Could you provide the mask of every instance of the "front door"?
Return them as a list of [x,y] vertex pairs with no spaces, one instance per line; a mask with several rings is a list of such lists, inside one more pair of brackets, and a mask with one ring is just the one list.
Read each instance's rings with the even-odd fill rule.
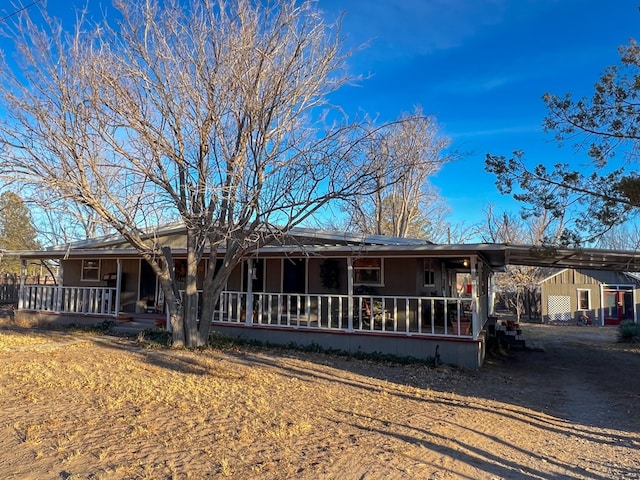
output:
[[154,313],[159,306],[157,305],[156,290],[156,285],[157,283],[156,276],[148,262],[144,259],[140,261],[140,281],[139,288],[140,296],[139,300],[141,301],[144,311]]
[[289,311],[299,313],[304,312],[304,302],[302,298],[295,294],[306,294],[306,259],[291,259],[287,258],[283,260],[283,293],[294,294],[289,297],[289,301],[287,307]]
[[604,309],[605,325],[618,325],[624,320],[633,320],[634,316],[633,311],[633,292],[625,290],[604,290]]
[[305,259],[284,259],[283,274],[283,293],[295,293],[302,294],[306,292],[306,263]]

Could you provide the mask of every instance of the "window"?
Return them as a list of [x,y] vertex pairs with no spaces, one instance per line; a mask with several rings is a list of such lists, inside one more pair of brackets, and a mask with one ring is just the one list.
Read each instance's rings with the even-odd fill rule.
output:
[[578,292],[578,310],[589,310],[590,308],[590,290],[586,289],[578,289],[577,294]]
[[356,284],[375,285],[382,285],[382,258],[360,258],[353,261],[354,279]]
[[100,261],[98,260],[82,260],[82,275],[81,279],[84,281],[98,281],[99,277]]
[[424,259],[424,286],[435,286],[435,272],[432,265],[432,261],[429,259]]

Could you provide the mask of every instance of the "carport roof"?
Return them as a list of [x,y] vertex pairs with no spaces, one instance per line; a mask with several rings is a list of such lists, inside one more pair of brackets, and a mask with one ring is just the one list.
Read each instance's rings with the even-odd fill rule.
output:
[[[640,252],[632,251],[578,248],[543,247],[504,244],[494,246],[503,249],[503,254],[496,255],[495,260],[506,265],[522,265],[555,268],[575,268],[605,270],[628,272],[640,271]],[[490,264],[494,251],[490,249],[486,254]]]

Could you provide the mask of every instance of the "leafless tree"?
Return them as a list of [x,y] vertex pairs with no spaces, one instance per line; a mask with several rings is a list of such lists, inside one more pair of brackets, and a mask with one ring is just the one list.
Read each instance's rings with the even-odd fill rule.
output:
[[481,230],[480,225],[467,223],[463,221],[459,222],[450,222],[448,218],[444,216],[432,223],[432,233],[427,236],[429,240],[435,243],[441,244],[445,243],[450,244],[464,244],[476,241]]
[[597,247],[606,249],[634,251],[640,249],[640,229],[635,223],[629,223],[616,226],[612,228],[598,239],[597,243]]
[[[257,3],[250,0],[197,0],[153,2],[145,0],[114,0],[118,23],[111,14],[94,25],[80,12],[73,32],[66,31],[42,9],[42,23],[22,13],[2,27],[15,42],[16,56],[0,63],[0,97],[6,119],[0,124],[0,140],[3,150],[2,171],[55,201],[76,203],[95,213],[102,223],[120,233],[149,263],[159,278],[170,314],[174,345],[199,346],[207,341],[211,322],[197,322],[197,268],[202,259],[209,257],[203,287],[201,319],[212,318],[215,303],[231,271],[257,247],[278,238],[330,202],[375,190],[372,166],[362,160],[361,141],[372,133],[356,122],[349,124],[340,116],[327,116],[327,95],[352,79],[346,72],[338,22],[327,24],[313,2],[290,0]],[[142,234],[156,224],[163,211],[180,219],[186,227],[187,259],[186,288],[182,297],[174,277],[172,252]],[[216,259],[223,265],[216,271]]]
[[374,194],[364,193],[350,199],[349,203],[343,206],[343,210],[347,215],[349,223],[356,229],[365,233],[390,235],[400,237],[414,237],[423,238],[433,233],[446,215],[448,208],[434,186],[430,184],[429,177],[435,174],[443,164],[453,159],[453,154],[445,152],[450,140],[439,134],[435,120],[423,114],[420,108],[416,108],[412,114],[402,114],[397,121],[383,128],[377,128],[370,138],[368,144],[368,158],[376,174],[377,187]]
[[[518,216],[505,213],[499,214],[495,213],[493,205],[488,205],[486,212],[486,227],[483,235],[486,242],[539,246],[546,242],[554,243],[565,229],[560,217],[556,217],[545,211],[540,212],[536,215],[528,216],[524,219]],[[519,322],[525,313],[530,320],[537,319],[540,311],[539,306],[538,282],[551,273],[548,269],[534,266],[518,265],[508,265],[505,272],[496,274],[494,278],[495,283],[507,307],[514,310]]]

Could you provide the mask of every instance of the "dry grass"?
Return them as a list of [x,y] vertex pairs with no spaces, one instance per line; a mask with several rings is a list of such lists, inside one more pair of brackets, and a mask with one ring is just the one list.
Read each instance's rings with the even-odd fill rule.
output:
[[[310,395],[310,387],[296,377],[285,377],[270,365],[250,364],[251,360],[212,351],[204,353],[181,351],[145,351],[123,344],[96,342],[90,337],[74,342],[69,339],[60,346],[45,334],[0,332],[0,352],[6,356],[23,351],[26,344],[37,348],[29,357],[15,363],[5,356],[4,365],[10,364],[2,377],[3,390],[12,393],[2,401],[4,407],[13,405],[14,420],[9,424],[16,440],[33,458],[65,466],[69,472],[89,464],[104,463],[95,473],[109,476],[153,478],[188,471],[188,465],[195,460],[209,471],[230,477],[239,463],[235,449],[251,446],[259,438],[278,443],[302,438],[314,430],[315,421],[297,409],[294,414],[286,407],[293,394]],[[266,464],[251,467],[258,470],[271,468]]]
[[[575,474],[572,452],[555,454],[577,426],[550,414],[496,399],[496,387],[485,382],[496,377],[478,372],[462,372],[446,367],[433,370],[421,365],[399,365],[313,354],[252,349],[184,351],[142,349],[132,341],[72,333],[0,330],[0,448],[3,452],[1,469],[5,478],[179,479],[224,478],[310,479],[323,478],[542,478],[553,475]],[[638,432],[616,431],[610,434],[626,438],[628,445],[616,445],[616,456],[640,447]],[[601,471],[608,445],[594,444],[601,452],[587,464]],[[585,438],[608,438],[609,433],[592,426],[580,426],[591,431]],[[540,462],[549,446],[554,446],[553,461]]]

